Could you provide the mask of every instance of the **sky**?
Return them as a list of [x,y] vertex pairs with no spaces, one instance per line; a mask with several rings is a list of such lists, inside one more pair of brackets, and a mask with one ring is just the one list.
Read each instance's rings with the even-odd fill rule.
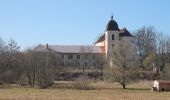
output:
[[8,41],[11,38],[15,40],[21,47],[23,49],[35,46],[38,44],[42,44],[61,45],[92,45],[99,36],[104,32],[106,25],[110,19],[111,15],[113,15],[113,19],[117,22],[120,29],[125,27],[131,32],[135,31],[143,26],[148,26],[152,25],[157,31],[162,32],[165,36],[170,34],[170,0],[0,0],[0,36],[4,41]]

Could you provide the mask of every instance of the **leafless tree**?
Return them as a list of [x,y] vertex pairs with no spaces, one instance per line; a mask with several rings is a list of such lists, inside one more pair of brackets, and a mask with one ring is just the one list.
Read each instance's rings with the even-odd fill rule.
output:
[[81,46],[80,50],[83,55],[81,56],[83,56],[81,60],[82,61],[83,73],[85,69],[85,63],[84,65],[85,61],[84,59],[85,57],[85,47],[83,46]]
[[160,78],[168,80],[170,79],[169,75],[170,77],[170,39],[168,36],[167,38],[163,40],[165,41],[164,44],[165,42],[164,46],[165,50],[161,55],[161,56],[163,59],[160,58],[160,59],[164,64],[166,66],[163,66],[159,69],[162,71],[161,75],[162,73],[162,77]]
[[155,51],[156,43],[155,45],[156,41],[156,37],[157,33],[153,26],[145,27],[146,26],[143,27],[136,32],[135,35],[138,48],[138,50],[139,54],[144,55],[146,55],[150,53],[151,52]]
[[169,43],[169,38],[162,33],[155,30],[153,26],[145,27],[146,26],[142,27],[142,28],[135,32],[136,39],[136,43],[138,48],[138,52],[140,56],[139,59],[139,67],[140,65],[142,69],[146,71],[155,71],[155,68],[158,74],[160,74],[161,70],[162,72],[165,66],[168,62],[169,56],[170,56],[168,52],[170,51],[169,47],[170,41]]
[[92,58],[91,60],[93,54],[93,50],[89,45],[87,48],[87,53],[88,59],[87,57],[89,65],[88,66],[90,70],[91,68],[90,67],[94,66],[92,64],[92,60],[91,62]]
[[4,53],[5,51],[5,43],[0,37],[0,54]]
[[37,86],[41,88],[46,88],[54,81],[58,66],[60,66],[60,62],[61,63],[59,58],[58,57],[55,53],[47,52],[38,52],[31,50],[29,50],[25,53],[26,57],[25,62],[26,74],[28,78],[30,86],[34,87]]
[[167,62],[170,62],[170,37],[168,37],[166,41],[166,56]]
[[19,48],[20,48],[16,42],[12,39],[11,38],[7,45],[4,46],[3,50],[1,49],[3,52],[0,54],[3,56],[2,61],[3,64],[1,65],[3,66],[2,77],[4,81],[4,82],[9,83],[15,83],[18,79],[21,73],[21,62]]
[[136,80],[138,69],[138,68],[135,64],[136,53],[132,43],[128,42],[126,42],[122,40],[113,48],[113,55],[111,55],[111,61],[109,61],[113,64],[110,64],[110,69],[111,73],[113,76],[114,80],[120,84],[121,86],[122,84],[123,89],[126,89],[126,85],[135,80]]
[[97,54],[95,59],[96,65],[96,73],[97,71],[97,70],[101,70],[101,75],[103,76],[104,71],[104,67],[107,66],[107,60],[105,55],[103,54]]
[[153,26],[149,26],[149,27],[144,26],[138,30],[133,34],[135,34],[136,42],[138,50],[138,53],[140,57],[139,60],[139,66],[143,67],[143,65],[144,67],[143,62],[145,58],[146,57],[151,53],[156,52],[156,39],[158,32],[157,33]]
[[4,57],[5,47],[5,43],[0,37],[0,81],[2,81],[3,76],[3,72],[4,72],[6,68],[5,69],[5,65],[4,60],[5,62]]

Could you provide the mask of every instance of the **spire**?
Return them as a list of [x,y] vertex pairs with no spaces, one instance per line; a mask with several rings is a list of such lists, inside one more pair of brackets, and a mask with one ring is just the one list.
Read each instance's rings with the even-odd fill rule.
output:
[[111,20],[113,20],[113,11],[111,15]]
[[111,20],[113,20],[113,14],[111,17]]

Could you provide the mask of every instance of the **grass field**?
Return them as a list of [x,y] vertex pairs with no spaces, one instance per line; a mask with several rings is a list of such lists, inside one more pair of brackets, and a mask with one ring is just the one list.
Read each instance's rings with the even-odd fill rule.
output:
[[[170,100],[170,92],[154,92],[150,90],[150,85],[146,82],[139,83],[128,86],[128,89],[126,90],[122,90],[121,87],[116,84],[113,85],[109,84],[104,88],[92,90],[85,90],[67,89],[40,89],[26,88],[22,88],[0,89],[0,100]],[[98,84],[98,86],[103,86],[102,84]],[[140,85],[140,89],[139,87]]]

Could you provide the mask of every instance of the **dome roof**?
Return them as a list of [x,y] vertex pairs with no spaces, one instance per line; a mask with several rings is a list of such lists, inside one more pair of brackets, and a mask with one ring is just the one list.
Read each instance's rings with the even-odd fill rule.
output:
[[106,27],[106,31],[119,31],[119,28],[117,23],[114,19],[113,21],[113,16],[111,16],[111,19],[108,23]]

